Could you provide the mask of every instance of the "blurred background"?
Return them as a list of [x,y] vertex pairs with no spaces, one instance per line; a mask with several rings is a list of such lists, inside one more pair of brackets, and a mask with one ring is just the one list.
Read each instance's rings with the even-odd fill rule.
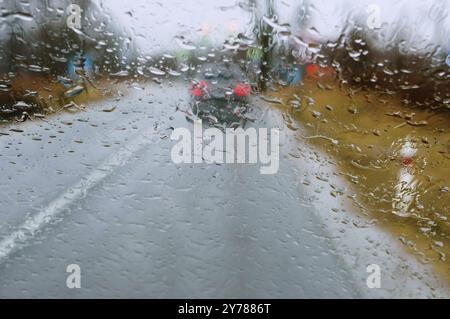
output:
[[[450,133],[449,129],[450,87],[450,0],[359,0],[213,0],[124,1],[120,0],[70,0],[0,1],[0,297],[7,297],[270,297],[448,297],[450,238]],[[279,128],[281,132],[280,174],[260,177],[256,165],[176,165],[170,160],[171,132],[178,127],[189,127],[200,118],[206,127]],[[65,284],[65,266],[76,262],[86,274],[83,290],[68,290]],[[377,263],[384,274],[381,289],[368,289],[366,266]]]

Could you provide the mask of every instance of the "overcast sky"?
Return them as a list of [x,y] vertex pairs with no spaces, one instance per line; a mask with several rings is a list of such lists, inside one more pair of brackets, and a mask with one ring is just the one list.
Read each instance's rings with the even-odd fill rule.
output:
[[[317,41],[335,40],[345,25],[354,24],[365,25],[370,14],[368,10],[372,6],[378,6],[379,19],[382,26],[381,31],[371,35],[378,38],[378,45],[382,48],[390,41],[399,42],[404,39],[408,50],[423,52],[430,52],[430,45],[440,45],[445,52],[450,51],[450,0],[273,0],[275,4],[275,11],[279,18],[279,23],[289,23],[292,33]],[[170,51],[177,47],[176,36],[182,36],[195,43],[204,42],[219,45],[231,34],[242,32],[248,32],[253,28],[252,15],[249,11],[242,8],[239,3],[247,3],[248,0],[167,0],[152,1],[146,0],[92,0],[104,9],[105,13],[110,13],[116,27],[127,29],[131,39],[146,53]],[[44,0],[63,14],[68,0]],[[15,7],[23,7],[22,10],[26,11],[33,7],[26,2],[15,2]],[[0,28],[0,38],[7,37],[7,23],[1,23]],[[12,6],[10,1],[0,0],[2,10]],[[258,7],[262,8],[266,0],[256,0]],[[32,15],[40,15],[36,11]]]
[[[450,23],[449,10],[450,0],[332,0],[311,0],[307,1],[291,0],[274,0],[280,23],[290,23],[294,33],[304,34],[309,32],[311,37],[321,40],[336,39],[350,16],[354,22],[365,24],[369,14],[369,5],[377,5],[379,9],[379,17],[385,34],[384,39],[406,40],[414,50],[430,50],[426,46],[430,44],[440,44],[447,52],[450,48]],[[205,37],[215,43],[220,43],[232,32],[244,32],[250,29],[250,13],[238,6],[239,1],[231,0],[163,0],[159,1],[137,0],[97,0],[112,12],[117,22],[127,27],[131,30],[138,45],[146,52],[159,51],[166,48],[172,48],[177,45],[173,37],[181,35],[193,41],[197,41]],[[309,18],[302,15],[304,3],[310,3]],[[318,32],[310,32],[310,27],[314,27]],[[385,42],[379,42],[380,47],[385,46]],[[257,0],[261,5],[266,0]]]
[[169,50],[177,46],[175,36],[182,36],[194,42],[204,39],[217,44],[222,43],[228,35],[238,32],[244,32],[249,26],[251,15],[236,5],[235,1],[225,0],[163,0],[159,1],[137,0],[126,1],[122,0],[102,0],[102,5],[106,8],[110,9],[117,21],[131,30],[135,40],[142,49],[146,52]]

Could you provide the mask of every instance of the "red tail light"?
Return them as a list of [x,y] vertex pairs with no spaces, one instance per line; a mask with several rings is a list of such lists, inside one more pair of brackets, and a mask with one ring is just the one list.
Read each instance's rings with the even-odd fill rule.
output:
[[199,81],[201,82],[192,85],[191,89],[191,93],[196,96],[199,97],[203,96],[203,94],[207,91],[208,85],[209,84],[205,81]]
[[196,96],[198,97],[202,96],[202,90],[200,88],[192,87],[191,89],[191,93]]
[[240,97],[249,96],[251,91],[251,88],[249,84],[238,83],[234,89],[233,92],[235,95]]

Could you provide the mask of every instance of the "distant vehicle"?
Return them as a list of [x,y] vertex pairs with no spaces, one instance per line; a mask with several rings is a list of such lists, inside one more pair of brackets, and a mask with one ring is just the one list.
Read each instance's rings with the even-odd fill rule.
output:
[[195,116],[208,121],[209,124],[216,124],[229,126],[234,123],[238,123],[245,118],[245,114],[248,109],[248,103],[251,92],[251,85],[245,73],[241,70],[239,66],[226,63],[221,65],[211,64],[205,64],[200,67],[201,71],[197,77],[192,80],[193,83],[190,90],[192,101],[192,110]]

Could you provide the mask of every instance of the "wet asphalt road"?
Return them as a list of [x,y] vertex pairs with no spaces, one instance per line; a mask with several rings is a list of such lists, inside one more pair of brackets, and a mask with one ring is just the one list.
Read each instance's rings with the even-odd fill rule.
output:
[[[64,298],[101,297],[186,298],[190,297],[217,298],[277,298],[334,297],[338,298],[384,296],[401,291],[409,284],[401,281],[390,284],[393,290],[376,291],[365,288],[365,253],[350,253],[354,261],[342,257],[340,250],[345,244],[332,238],[333,230],[326,229],[318,211],[323,212],[326,206],[311,201],[311,190],[298,182],[307,167],[299,166],[282,152],[278,175],[259,175],[259,164],[211,165],[207,164],[177,165],[170,160],[171,142],[169,127],[193,127],[175,107],[187,108],[186,91],[182,86],[162,87],[151,85],[142,90],[131,88],[121,100],[96,102],[86,112],[54,115],[45,121],[37,121],[0,128],[0,132],[9,133],[1,136],[0,181],[0,297],[60,297]],[[274,111],[258,99],[260,119],[253,125],[267,127],[280,125]],[[81,289],[68,289],[66,285],[66,266],[77,263],[81,268]],[[372,254],[364,242],[353,239],[353,244]],[[425,296],[430,292],[420,282],[417,295]],[[11,127],[20,128],[23,132],[8,131]],[[114,112],[101,111],[116,105]]]

